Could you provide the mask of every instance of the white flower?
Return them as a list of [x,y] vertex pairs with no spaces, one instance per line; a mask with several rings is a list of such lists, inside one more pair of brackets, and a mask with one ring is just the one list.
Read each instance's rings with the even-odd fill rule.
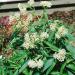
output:
[[19,20],[20,18],[20,13],[14,13],[14,14],[9,16],[9,22],[12,22],[14,20]]
[[63,36],[67,34],[68,32],[68,30],[63,26],[62,26],[58,29],[58,33],[62,33],[60,34],[63,35]]
[[60,39],[61,38],[60,34],[56,33],[55,36],[56,38]]
[[22,46],[26,48],[26,49],[30,48],[34,48],[35,46],[35,44],[34,44],[36,40],[36,35],[32,35],[30,34],[29,36],[29,33],[26,33],[24,37],[24,42]]
[[30,68],[36,68],[37,66],[37,65],[36,61],[32,60],[29,60],[28,65]]
[[30,43],[28,42],[24,42],[22,46],[26,48],[27,49],[29,49],[30,45]]
[[48,1],[41,1],[41,3],[40,4],[45,7],[51,7],[52,5],[52,3]]
[[30,37],[29,33],[26,33],[24,37],[25,41],[30,41]]
[[43,62],[40,58],[39,60],[29,60],[28,65],[30,68],[42,68],[43,66]]
[[34,5],[34,0],[29,0],[28,3],[31,7],[32,6]]
[[53,23],[50,25],[50,29],[53,31],[57,30],[56,29],[56,25],[57,24]]
[[59,39],[59,38],[64,37],[67,33],[68,35],[68,30],[63,26],[59,27],[59,28],[56,34],[55,33],[55,37]]
[[26,8],[27,8],[25,4],[23,4],[19,3],[18,6],[19,10],[22,12],[26,12]]
[[59,54],[63,56],[64,55],[66,55],[66,50],[65,49],[61,49],[60,51],[59,49]]
[[49,34],[46,32],[42,32],[40,35],[40,39],[43,40],[49,37]]
[[2,59],[2,57],[4,56],[0,55],[0,59]]
[[18,21],[17,26],[16,24],[16,28],[19,28],[23,26],[21,23],[21,21]]
[[37,33],[32,33],[30,36],[32,42],[35,42],[39,40],[38,35]]
[[37,62],[37,66],[38,68],[42,68],[44,63],[43,62],[40,58]]
[[64,61],[66,53],[66,50],[65,49],[61,49],[61,51],[60,49],[58,53],[55,52],[55,54],[53,54],[53,57],[61,62]]
[[27,21],[30,22],[33,18],[32,14],[28,14]]

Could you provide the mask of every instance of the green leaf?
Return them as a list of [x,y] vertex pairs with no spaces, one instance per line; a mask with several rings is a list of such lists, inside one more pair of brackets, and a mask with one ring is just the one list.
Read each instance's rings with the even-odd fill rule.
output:
[[75,47],[71,46],[73,45],[67,44],[66,43],[66,47],[69,52],[70,52],[71,56],[75,59]]
[[14,74],[15,75],[19,74],[20,73],[27,67],[28,63],[28,61],[26,61],[19,70],[19,67]]
[[72,72],[68,71],[68,75],[74,75]]
[[29,71],[26,67],[25,70],[22,72],[26,75],[32,75],[32,70]]
[[19,61],[27,57],[27,53],[24,49],[24,52],[23,50],[19,50],[17,51],[16,51],[12,58],[10,60],[14,62]]
[[62,65],[60,70],[60,74],[62,75],[65,68],[67,64],[73,61],[72,59],[67,59]]
[[48,40],[50,43],[54,37],[55,32],[51,32],[49,37]]
[[66,37],[70,40],[71,40],[75,41],[75,37],[71,34],[67,34]]
[[50,43],[45,41],[43,42],[47,45],[48,45],[51,50],[58,52],[59,48],[58,48]]
[[46,50],[41,50],[42,55],[46,57],[49,57],[49,55]]
[[47,60],[44,65],[43,72],[45,71],[50,67],[51,67],[54,61],[54,59],[50,58],[52,59]]
[[35,72],[34,75],[40,75],[40,73],[39,72]]
[[46,73],[46,75],[49,75],[50,73],[53,69],[56,64],[56,63],[57,62],[53,61],[52,65],[49,67]]
[[75,64],[68,64],[66,67],[74,71],[75,71]]
[[60,75],[60,72],[56,71],[54,71],[50,73],[52,74],[50,75]]

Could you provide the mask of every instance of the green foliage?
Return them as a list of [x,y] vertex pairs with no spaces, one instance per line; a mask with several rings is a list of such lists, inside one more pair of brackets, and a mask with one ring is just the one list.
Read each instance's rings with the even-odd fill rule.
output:
[[[69,42],[75,41],[75,38],[71,33],[70,34],[68,29],[68,33],[65,35],[66,32],[65,31],[65,24],[61,23],[60,20],[49,20],[48,17],[46,10],[44,9],[42,16],[35,21],[34,19],[34,21],[30,21],[30,23],[28,20],[29,25],[28,26],[28,30],[27,32],[23,32],[23,27],[17,28],[18,27],[14,25],[12,26],[13,30],[13,31],[10,37],[9,38],[8,42],[5,45],[4,42],[4,38],[1,42],[0,40],[0,43],[2,47],[0,47],[2,50],[2,54],[1,52],[2,58],[0,55],[0,74],[3,75],[74,75],[75,73],[75,47]],[[37,67],[34,68],[35,64],[33,63],[30,64],[30,67],[28,64],[30,60],[36,61],[35,62],[37,66]],[[37,62],[41,59],[42,61],[39,65],[43,63],[43,64],[39,69]],[[50,25],[56,25],[55,30],[51,29]],[[61,50],[64,49],[66,53],[60,53],[60,49]],[[37,33],[37,35],[32,37],[31,35],[34,33]],[[59,56],[54,57],[54,54],[58,54]],[[60,31],[59,28],[63,26],[64,28],[63,27]],[[57,32],[59,34],[57,38],[56,36]],[[44,34],[41,35],[41,33],[43,33],[44,31]],[[1,39],[5,36],[1,37],[0,37]],[[39,39],[36,41],[34,40]],[[23,22],[26,23],[26,22],[27,21]],[[28,36],[27,38],[25,37]],[[34,38],[37,37],[39,38]],[[64,58],[63,60],[61,59]],[[42,39],[41,37],[42,35]],[[25,16],[26,18],[26,15]],[[21,27],[21,24],[20,25]],[[29,35],[26,35],[27,34]]]

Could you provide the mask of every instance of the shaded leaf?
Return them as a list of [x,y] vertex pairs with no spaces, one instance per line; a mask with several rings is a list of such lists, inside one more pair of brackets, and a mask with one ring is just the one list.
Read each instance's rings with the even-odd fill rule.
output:
[[49,75],[50,73],[53,69],[56,64],[56,62],[54,60],[51,66],[50,66],[46,73],[46,75]]
[[73,72],[68,71],[68,75],[75,75],[71,73]]
[[75,71],[75,64],[68,64],[66,67],[74,71]]
[[52,67],[52,65],[54,61],[54,59],[50,58],[52,59],[47,60],[44,65],[43,72],[47,70],[51,65]]

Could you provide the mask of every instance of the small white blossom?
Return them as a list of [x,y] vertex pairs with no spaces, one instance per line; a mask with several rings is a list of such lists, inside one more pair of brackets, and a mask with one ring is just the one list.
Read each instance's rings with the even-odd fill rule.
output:
[[41,40],[43,40],[49,37],[49,34],[46,32],[41,32],[40,37]]
[[2,57],[4,56],[0,55],[0,59],[2,59]]
[[61,49],[61,51],[60,49],[58,53],[55,52],[55,54],[53,54],[53,57],[61,62],[64,61],[66,53],[66,50],[65,49]]
[[45,7],[51,7],[52,5],[53,4],[49,1],[41,1],[40,5],[44,6]]
[[26,48],[26,49],[30,48],[34,48],[36,46],[35,43],[38,39],[37,40],[37,36],[36,33],[31,34],[27,33],[26,33],[24,37],[24,41],[25,40],[22,46]]
[[28,42],[24,42],[22,46],[26,48],[27,49],[29,49],[30,45],[30,43]]
[[21,23],[21,21],[18,21],[17,25],[16,23],[16,28],[19,28],[23,26]]
[[36,68],[37,66],[37,65],[36,61],[32,60],[29,60],[28,65],[30,68]]
[[20,18],[20,13],[14,13],[14,14],[9,16],[9,22],[12,22],[14,20],[19,20]]
[[24,4],[19,3],[18,6],[19,10],[22,12],[26,12],[26,5]]
[[32,33],[30,36],[32,42],[35,42],[39,40],[38,34],[36,33]]
[[29,33],[26,33],[24,37],[25,41],[30,41],[30,37]]
[[57,30],[56,29],[56,25],[57,24],[53,23],[50,25],[50,29],[53,31]]
[[68,35],[68,30],[63,26],[59,27],[59,28],[56,34],[55,33],[55,37],[59,39],[59,38],[64,37],[67,33]]
[[68,32],[68,30],[63,26],[62,26],[58,29],[58,33],[62,33],[60,34],[63,35],[63,36],[67,34]]
[[32,21],[33,17],[32,14],[28,14],[27,20],[28,22]]
[[28,65],[30,68],[42,68],[43,66],[43,62],[40,58],[39,60],[29,60]]
[[31,7],[32,6],[34,5],[34,0],[29,0],[28,3]]
[[58,40],[59,39],[61,38],[60,34],[56,33],[55,36]]
[[30,46],[30,42],[31,44],[30,40],[29,33],[26,33],[24,37],[24,42],[22,46],[26,48],[27,50]]
[[61,49],[60,51],[59,49],[59,54],[63,55],[61,56],[66,55],[66,50],[65,49]]
[[43,62],[40,58],[37,62],[37,66],[38,68],[42,68],[44,63]]

